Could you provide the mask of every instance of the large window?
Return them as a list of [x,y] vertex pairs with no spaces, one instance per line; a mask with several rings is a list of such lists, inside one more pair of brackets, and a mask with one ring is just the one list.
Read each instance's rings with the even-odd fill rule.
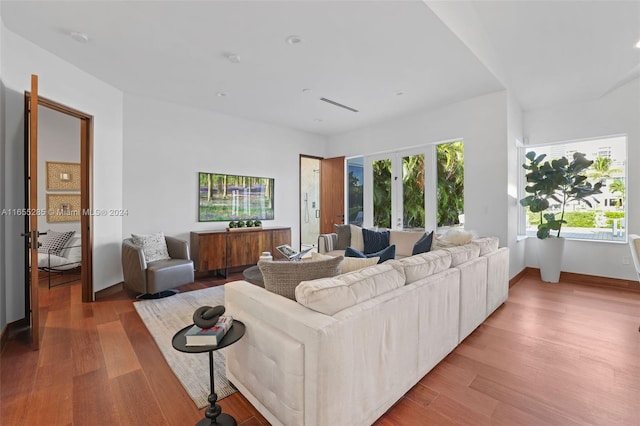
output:
[[457,226],[461,226],[464,216],[464,164],[463,143],[459,141],[437,145],[431,145],[409,150],[347,159],[349,223],[379,228],[413,230]]
[[[538,155],[547,154],[545,161],[565,157],[571,162],[574,153],[579,152],[586,154],[586,158],[594,162],[587,171],[588,181],[592,183],[599,181],[603,182],[602,193],[595,196],[596,202],[589,205],[582,201],[571,202],[566,208],[564,219],[567,223],[563,224],[561,235],[566,238],[611,241],[626,241],[626,142],[626,136],[605,138],[540,146],[525,146],[522,150],[522,159],[526,152],[533,151]],[[526,235],[535,236],[541,215],[532,213],[527,210],[526,223]],[[549,210],[553,213],[558,213],[560,209],[560,203],[552,203]],[[523,191],[520,198],[524,197]]]

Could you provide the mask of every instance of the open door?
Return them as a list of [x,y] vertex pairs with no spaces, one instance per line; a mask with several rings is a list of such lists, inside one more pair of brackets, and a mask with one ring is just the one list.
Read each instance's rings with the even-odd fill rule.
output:
[[38,134],[38,75],[31,75],[31,94],[25,94],[25,129],[28,133],[25,146],[25,170],[27,190],[27,212],[34,212],[26,215],[27,231],[23,234],[28,240],[27,248],[29,252],[28,261],[28,292],[29,308],[25,315],[31,327],[32,345],[34,350],[39,349],[40,334],[39,313],[39,292],[38,247],[39,232],[38,227],[38,196],[37,192],[38,180],[37,174],[38,170],[37,154]]
[[345,219],[344,210],[345,201],[344,196],[344,182],[345,156],[325,159],[321,159],[320,172],[320,233],[331,233],[336,232],[333,224],[343,224]]

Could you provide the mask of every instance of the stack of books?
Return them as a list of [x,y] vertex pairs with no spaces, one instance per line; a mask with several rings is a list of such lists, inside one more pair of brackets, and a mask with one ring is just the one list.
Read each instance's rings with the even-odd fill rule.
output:
[[290,261],[300,261],[304,255],[311,251],[314,248],[309,248],[304,250],[300,252],[294,249],[290,245],[284,244],[286,245],[277,246],[276,249],[282,254]]
[[215,326],[205,329],[199,327],[195,325],[185,333],[186,341],[186,346],[215,346],[219,344],[232,325],[234,319],[230,316],[220,316]]

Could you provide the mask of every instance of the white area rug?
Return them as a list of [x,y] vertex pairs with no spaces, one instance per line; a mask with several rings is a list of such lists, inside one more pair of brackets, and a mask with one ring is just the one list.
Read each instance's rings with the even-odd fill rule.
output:
[[[224,285],[205,289],[181,293],[166,298],[154,300],[146,300],[135,302],[134,306],[145,325],[152,335],[170,367],[198,408],[202,408],[209,405],[207,398],[210,392],[209,383],[209,362],[208,353],[194,354],[180,352],[174,349],[171,342],[175,333],[186,326],[193,323],[192,317],[194,312],[198,307],[206,305],[211,306],[224,305]],[[214,373],[215,391],[219,400],[238,391],[227,379],[225,373],[225,348],[214,352]]]

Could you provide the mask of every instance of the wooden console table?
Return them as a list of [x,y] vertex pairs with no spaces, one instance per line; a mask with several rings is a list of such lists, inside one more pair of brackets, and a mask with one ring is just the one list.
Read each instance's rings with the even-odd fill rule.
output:
[[291,244],[291,227],[270,227],[268,228],[250,228],[234,231],[219,230],[213,231],[194,231],[190,233],[190,248],[195,267],[198,272],[205,272],[222,270],[226,272],[230,268],[256,264],[262,252],[267,251],[271,252],[275,260],[279,255],[276,247],[285,244]]

